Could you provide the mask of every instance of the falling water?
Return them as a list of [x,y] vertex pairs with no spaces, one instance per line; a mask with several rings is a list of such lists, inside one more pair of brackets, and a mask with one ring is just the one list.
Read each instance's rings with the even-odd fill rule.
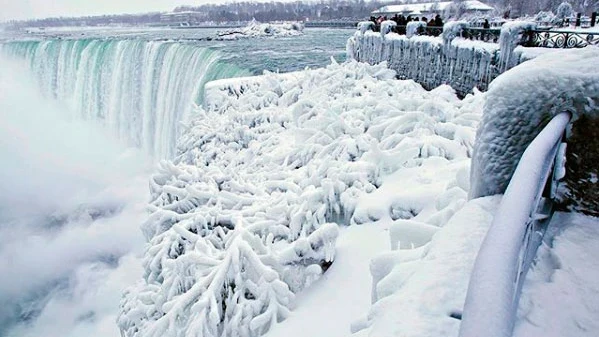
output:
[[219,53],[213,50],[176,42],[161,41],[99,39],[78,39],[73,40],[22,41],[10,42],[0,46],[0,53],[18,59],[25,59],[36,77],[41,90],[44,95],[66,103],[71,111],[79,113],[83,119],[96,121],[112,130],[118,137],[129,144],[143,149],[154,158],[168,158],[173,156],[177,137],[181,131],[180,122],[188,119],[195,105],[201,105],[203,87],[206,82],[216,79],[248,75],[249,71],[221,62]]

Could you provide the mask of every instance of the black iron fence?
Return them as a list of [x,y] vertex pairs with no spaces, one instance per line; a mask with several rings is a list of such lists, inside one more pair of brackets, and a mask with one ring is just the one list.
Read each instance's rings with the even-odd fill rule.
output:
[[[518,44],[527,47],[560,48],[580,48],[592,45],[599,45],[599,32],[568,31],[536,29],[537,30],[529,30],[524,32],[521,39]],[[492,43],[498,43],[501,33],[501,28],[477,28],[469,27],[461,30],[458,36],[466,39],[482,41]],[[435,36],[440,36],[443,32],[443,27],[433,26],[421,26],[415,31],[416,35]],[[405,35],[407,31],[407,25],[398,25],[392,27],[391,31],[401,35]],[[380,25],[373,26],[373,31],[380,31]]]
[[477,40],[487,42],[497,43],[499,40],[501,29],[493,28],[494,29],[476,28],[466,28],[461,31],[460,36],[467,39],[473,40]]
[[579,48],[586,47],[590,45],[599,45],[599,33],[593,33],[570,31],[540,30],[531,30],[524,33],[520,44],[527,47],[561,48]]

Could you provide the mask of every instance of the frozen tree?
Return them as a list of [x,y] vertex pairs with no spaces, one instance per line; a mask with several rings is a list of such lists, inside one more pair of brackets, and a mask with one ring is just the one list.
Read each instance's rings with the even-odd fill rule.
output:
[[541,11],[535,15],[535,21],[539,23],[548,24],[555,22],[556,18],[556,16],[553,12],[549,11]]
[[564,19],[571,16],[573,13],[573,9],[571,4],[567,2],[562,2],[558,7],[556,11],[556,14],[558,18],[563,20]]
[[465,0],[454,0],[450,5],[446,7],[444,14],[445,17],[458,19],[462,17],[467,11],[467,7],[464,1]]

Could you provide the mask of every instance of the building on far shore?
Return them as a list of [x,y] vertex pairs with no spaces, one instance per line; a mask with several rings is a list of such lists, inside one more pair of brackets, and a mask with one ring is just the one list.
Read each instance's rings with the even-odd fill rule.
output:
[[[453,2],[451,1],[442,1],[438,2],[433,2],[419,3],[395,5],[390,5],[384,6],[372,12],[372,16],[387,16],[400,15],[409,16],[407,15],[418,16],[422,15],[428,17],[443,13]],[[474,0],[472,1],[464,1],[463,4],[466,13],[477,14],[487,14],[494,10],[494,8],[479,1]]]

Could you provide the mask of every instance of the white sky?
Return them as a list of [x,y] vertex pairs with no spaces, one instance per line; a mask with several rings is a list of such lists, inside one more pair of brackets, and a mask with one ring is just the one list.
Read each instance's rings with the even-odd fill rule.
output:
[[17,19],[40,18],[62,16],[76,16],[106,14],[135,13],[157,11],[168,11],[181,4],[187,4],[198,5],[204,3],[217,3],[228,2],[225,0],[0,0],[0,22],[12,19]]

